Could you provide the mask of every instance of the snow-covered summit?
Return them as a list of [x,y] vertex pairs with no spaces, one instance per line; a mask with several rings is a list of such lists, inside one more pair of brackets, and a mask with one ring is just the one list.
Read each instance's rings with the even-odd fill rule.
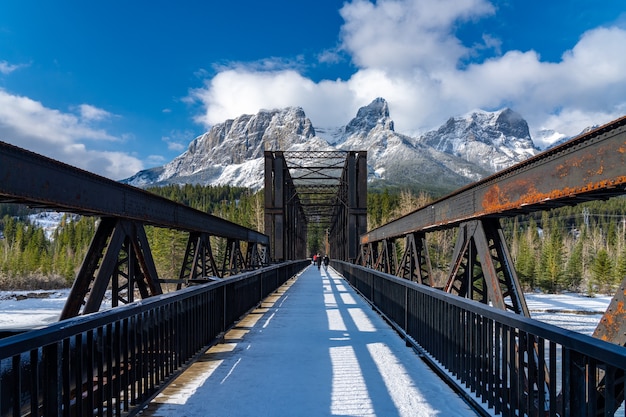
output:
[[527,122],[517,113],[507,108],[495,112],[475,111],[460,117],[451,117],[445,124],[435,131],[429,132],[416,140],[420,143],[431,146],[439,151],[454,155],[476,164],[491,172],[496,172],[539,153],[539,149],[535,146],[531,138]]

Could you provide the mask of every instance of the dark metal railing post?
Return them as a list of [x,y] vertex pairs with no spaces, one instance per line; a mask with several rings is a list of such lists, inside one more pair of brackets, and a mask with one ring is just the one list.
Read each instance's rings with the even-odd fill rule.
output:
[[43,415],[58,416],[62,416],[62,400],[61,396],[62,392],[61,385],[62,381],[61,358],[62,360],[60,345],[61,341],[43,347],[42,354],[43,390]]

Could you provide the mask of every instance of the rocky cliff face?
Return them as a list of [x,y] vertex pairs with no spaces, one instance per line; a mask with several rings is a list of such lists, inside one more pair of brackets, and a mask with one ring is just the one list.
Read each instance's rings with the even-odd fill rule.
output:
[[438,129],[415,138],[395,132],[387,103],[383,98],[377,98],[372,103],[359,109],[356,116],[343,127],[319,130],[318,134],[301,108],[289,108],[268,111],[263,110],[255,115],[244,115],[214,126],[211,130],[193,140],[185,152],[164,166],[142,171],[125,181],[133,185],[142,186],[172,183],[229,184],[257,189],[263,186],[264,164],[263,154],[264,150],[366,150],[368,154],[369,181],[372,186],[418,187],[429,190],[450,191],[518,162],[538,152],[531,139],[527,124],[521,116],[509,109],[493,112],[476,112],[460,118],[452,118]]
[[310,121],[301,108],[287,108],[280,110],[262,110],[255,115],[244,115],[214,126],[207,132],[193,140],[185,152],[162,167],[142,171],[125,181],[135,186],[146,186],[156,184],[180,183],[227,184],[256,188],[263,185],[263,154],[265,150],[283,150],[315,139],[315,131]]

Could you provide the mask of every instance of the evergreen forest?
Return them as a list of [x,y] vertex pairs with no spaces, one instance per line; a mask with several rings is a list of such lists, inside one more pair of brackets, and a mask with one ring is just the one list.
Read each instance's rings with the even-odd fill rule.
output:
[[[521,283],[526,291],[539,290],[552,293],[574,291],[589,294],[613,294],[626,275],[626,198],[618,197],[603,201],[592,202],[500,220]],[[35,212],[23,206],[12,204],[0,204],[0,290],[67,288],[71,285],[84,257],[99,220],[66,213],[55,231],[49,236],[28,217]],[[151,188],[149,191],[200,210],[256,230],[264,231],[263,190],[255,193],[247,188],[225,186],[171,185]],[[433,199],[428,194],[384,189],[368,193],[368,229],[372,229],[425,205]],[[145,227],[160,278],[172,278],[178,276],[187,240],[186,233],[162,228]],[[455,241],[455,230],[428,233],[427,238],[437,286],[442,285],[445,281]],[[309,253],[323,252],[325,231],[310,224],[308,236]],[[220,250],[218,241],[215,250]]]

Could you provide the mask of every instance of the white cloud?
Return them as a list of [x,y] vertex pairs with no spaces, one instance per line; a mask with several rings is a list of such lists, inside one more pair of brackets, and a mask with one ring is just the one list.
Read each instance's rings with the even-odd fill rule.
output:
[[78,108],[82,119],[86,121],[100,121],[111,117],[112,114],[104,110],[88,104],[81,104]]
[[166,158],[161,155],[149,155],[147,159],[148,163],[152,166],[159,166],[169,162],[164,159]]
[[28,66],[25,64],[11,64],[6,61],[2,60],[4,61],[0,61],[0,74],[8,75],[9,74],[23,67]]
[[378,0],[375,4],[365,0],[354,0],[345,4],[340,12],[345,22],[341,29],[340,50],[350,56],[357,69],[348,80],[326,80],[315,83],[293,67],[271,59],[272,65],[239,65],[219,69],[203,88],[193,91],[192,96],[201,102],[205,110],[197,120],[208,126],[245,113],[252,114],[263,108],[301,106],[316,126],[344,125],[355,115],[357,109],[379,96],[387,98],[397,131],[413,134],[438,126],[448,118],[477,108],[495,109],[507,106],[521,113],[529,122],[531,130],[554,129],[572,136],[590,124],[602,124],[620,116],[626,106],[626,31],[617,27],[598,28],[581,34],[579,42],[557,62],[546,62],[534,51],[502,50],[503,54],[480,63],[471,63],[472,49],[489,48],[497,52],[503,47],[501,41],[489,34],[483,34],[484,45],[465,45],[455,36],[454,31],[459,22],[473,22],[497,12],[493,4],[485,0]]
[[[189,143],[189,138],[193,137],[194,133],[190,131],[186,130],[187,131],[171,131],[169,135],[161,137],[161,140],[167,144],[168,150],[173,151],[180,152],[184,151],[187,147]],[[154,160],[154,158],[150,156],[149,160]]]
[[0,89],[0,138],[4,141],[36,152],[61,161],[113,179],[121,179],[131,176],[143,168],[142,163],[136,158],[120,152],[100,151],[87,149],[84,142],[119,141],[120,139],[108,134],[105,130],[92,127],[86,123],[106,117],[108,113],[93,106],[83,104],[79,108],[82,117],[45,107],[39,102],[26,97],[13,95]]
[[[344,83],[325,81],[316,83],[302,76],[294,70],[262,71],[257,71],[242,69],[230,69],[219,73],[206,83],[205,87],[192,92],[192,96],[199,100],[204,104],[207,111],[196,120],[207,125],[212,125],[243,114],[255,114],[261,109],[270,109],[291,106],[300,106],[306,109],[308,116],[313,119],[321,126],[325,126],[327,120],[335,121],[336,117],[332,114],[336,108],[338,113],[343,113],[343,121],[347,115],[343,103],[350,100],[352,95]],[[332,103],[333,111],[329,111],[329,107]]]
[[329,64],[335,64],[343,61],[343,57],[340,51],[336,48],[332,49],[328,49],[324,50],[317,55],[317,58],[320,63]]
[[343,47],[350,53],[356,65],[362,68],[379,68],[390,72],[411,73],[417,68],[423,71],[454,68],[460,58],[468,54],[468,49],[452,34],[454,23],[493,13],[493,6],[485,0],[448,0],[378,1],[375,5],[366,0],[356,0],[342,7],[341,14],[345,21],[342,31]]

